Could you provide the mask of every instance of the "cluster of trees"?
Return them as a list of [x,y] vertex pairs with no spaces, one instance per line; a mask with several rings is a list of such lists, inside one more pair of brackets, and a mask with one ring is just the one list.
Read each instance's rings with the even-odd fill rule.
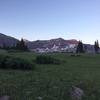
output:
[[25,51],[29,51],[28,48],[23,39],[22,39],[16,43],[17,44],[11,47],[7,46],[6,46],[4,43],[2,47],[0,47],[1,49],[12,50],[10,49],[16,50]]
[[20,39],[22,40],[17,42],[19,43],[17,43],[15,48],[19,50],[26,51],[28,51],[28,48],[23,39]]
[[[85,52],[84,48],[86,48],[82,42],[83,41],[79,41],[76,51],[76,53],[84,53]],[[99,53],[99,48],[100,50],[98,39],[96,42],[95,40],[94,47],[95,53]]]

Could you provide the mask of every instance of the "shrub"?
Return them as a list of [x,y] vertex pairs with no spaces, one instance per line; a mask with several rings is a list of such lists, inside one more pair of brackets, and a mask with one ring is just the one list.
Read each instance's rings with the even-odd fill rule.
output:
[[5,68],[7,66],[5,65],[6,59],[8,56],[2,55],[1,55],[0,56],[0,68]]
[[17,69],[26,70],[30,70],[34,68],[34,64],[26,60],[21,58],[17,58],[10,56],[5,55],[4,57],[4,55],[0,55],[0,68],[5,69]]
[[60,60],[59,60],[47,55],[40,55],[38,56],[37,56],[35,61],[36,61],[37,64],[60,64]]

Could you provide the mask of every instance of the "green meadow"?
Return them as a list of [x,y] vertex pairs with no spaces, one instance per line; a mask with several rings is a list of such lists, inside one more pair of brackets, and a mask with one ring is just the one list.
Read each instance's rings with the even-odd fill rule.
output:
[[[51,54],[46,54],[49,55],[60,60],[61,60],[61,64],[58,65],[54,64],[35,64],[35,66],[34,70],[25,71],[17,70],[6,70],[0,69],[0,95],[9,95],[12,99],[13,100],[70,100],[68,93],[69,90],[72,85],[77,86],[81,86],[84,91],[85,95],[86,95],[85,100],[99,100],[100,94],[100,55],[90,54],[82,54],[79,56],[71,56],[71,54],[63,53],[55,53]],[[0,51],[1,54],[6,54],[26,59],[30,61],[34,62],[35,59],[38,54],[28,52],[14,53],[8,53],[5,51]]]

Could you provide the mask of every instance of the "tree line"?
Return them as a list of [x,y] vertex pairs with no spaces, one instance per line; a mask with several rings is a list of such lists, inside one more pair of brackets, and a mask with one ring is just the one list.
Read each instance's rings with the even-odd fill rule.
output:
[[16,45],[10,47],[5,45],[4,43],[2,47],[0,47],[1,49],[12,50],[10,49],[16,50],[25,51],[29,51],[29,50],[23,39],[22,39],[16,43]]
[[[16,45],[11,47],[7,46],[6,46],[4,43],[2,47],[0,47],[1,49],[12,50],[10,49],[16,50],[25,51],[29,51],[28,47],[23,39],[22,39],[16,43]],[[76,53],[85,53],[85,51],[87,48],[83,43],[82,41],[79,41],[76,49]],[[95,53],[99,53],[99,48],[100,50],[99,45],[99,44],[98,40],[94,42],[94,49]]]
[[[81,42],[83,41],[79,41],[78,45],[77,46],[76,53],[85,53],[85,49],[87,49],[86,45],[85,47],[84,44]],[[94,42],[94,49],[95,53],[99,53],[99,48],[100,50],[99,45],[99,44],[98,40]]]

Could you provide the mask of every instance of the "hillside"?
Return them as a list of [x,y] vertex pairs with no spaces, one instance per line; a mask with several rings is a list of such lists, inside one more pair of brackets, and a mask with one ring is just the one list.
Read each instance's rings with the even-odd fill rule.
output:
[[0,44],[1,48],[3,45],[11,47],[11,46],[15,46],[18,40],[17,39],[10,36],[5,35],[1,33],[0,34]]
[[55,38],[57,39],[45,40],[40,40],[29,42],[27,42],[28,47],[31,49],[41,48],[42,49],[49,48],[49,49],[53,48],[54,45],[58,46],[60,48],[65,48],[67,46],[72,44],[77,45],[78,43],[78,41],[73,39],[69,40],[65,40],[61,38]]
[[[73,44],[77,45],[78,43],[78,41],[73,39],[71,40],[65,40],[61,38],[56,38],[58,39],[44,40],[30,41],[29,41],[25,39],[24,40],[29,49],[45,48],[49,48],[49,49],[53,48],[54,45],[58,46],[60,48],[64,48],[69,45],[72,44]],[[16,45],[16,43],[18,40],[16,38],[2,34],[1,32],[0,34],[0,46],[1,46],[5,45],[10,47],[14,45]]]

